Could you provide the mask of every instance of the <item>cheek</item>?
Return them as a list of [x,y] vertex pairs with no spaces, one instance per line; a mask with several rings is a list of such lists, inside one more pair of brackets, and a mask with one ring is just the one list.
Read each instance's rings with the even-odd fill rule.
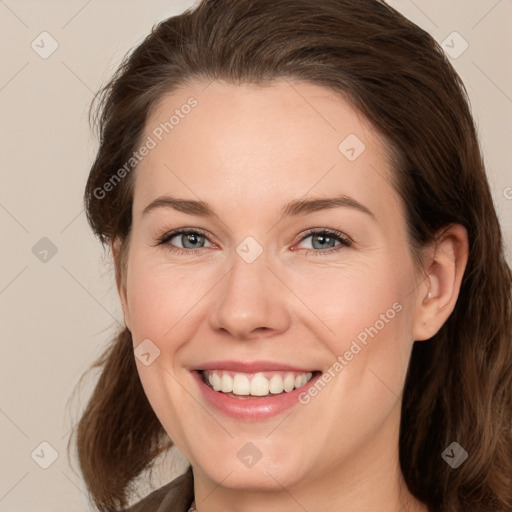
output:
[[302,320],[308,316],[326,331],[333,340],[342,340],[355,335],[378,322],[381,331],[383,322],[388,325],[387,320],[394,320],[411,287],[411,275],[406,271],[399,274],[394,270],[397,264],[384,257],[377,262],[366,263],[359,261],[353,264],[330,268],[326,266],[311,270],[307,273],[288,270],[284,278],[297,299],[297,309],[307,311],[310,315],[303,315]]
[[307,326],[308,330],[317,334],[329,351],[334,362],[337,356],[341,356],[344,375],[355,385],[369,385],[371,381],[380,378],[399,393],[405,375],[412,346],[413,282],[412,270],[405,261],[400,272],[396,272],[396,259],[381,257],[378,262],[365,265],[360,262],[352,267],[336,268],[325,268],[313,275],[288,274],[287,279],[295,293],[308,307],[297,304],[297,311],[302,311],[299,322]]
[[204,286],[204,281],[198,273],[185,271],[181,268],[173,268],[167,265],[157,264],[152,264],[145,258],[135,256],[130,263],[131,265],[127,285],[128,306],[134,338],[144,337],[153,338],[159,340],[166,338],[175,325],[182,327],[182,319],[187,322],[187,313],[205,292],[201,287]]
[[183,384],[179,383],[181,377],[180,368],[175,363],[182,347],[190,337],[191,329],[189,321],[190,310],[197,301],[196,295],[201,292],[190,281],[190,277],[180,269],[152,262],[149,257],[141,253],[131,255],[127,284],[128,306],[131,322],[131,329],[134,347],[148,339],[158,347],[160,354],[148,367],[137,360],[137,368],[142,385],[153,410],[172,438],[178,441],[183,439],[180,422],[176,422],[177,412],[186,408],[189,397],[183,390]]

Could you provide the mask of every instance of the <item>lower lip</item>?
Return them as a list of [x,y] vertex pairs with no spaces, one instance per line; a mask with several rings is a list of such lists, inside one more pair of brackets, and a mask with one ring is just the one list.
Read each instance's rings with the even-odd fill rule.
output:
[[289,392],[284,392],[280,394],[266,397],[244,398],[233,397],[224,393],[216,391],[203,382],[201,374],[197,371],[191,371],[199,386],[201,392],[208,403],[221,412],[237,419],[252,420],[258,421],[275,416],[297,404],[299,395],[304,392],[320,377],[321,373],[315,374],[307,384]]

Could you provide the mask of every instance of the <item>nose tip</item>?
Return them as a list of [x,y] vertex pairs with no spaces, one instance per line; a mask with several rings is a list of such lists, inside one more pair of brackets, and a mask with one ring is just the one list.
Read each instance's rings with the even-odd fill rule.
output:
[[210,324],[213,329],[228,332],[234,337],[241,340],[248,340],[257,337],[269,337],[286,330],[290,323],[283,286],[268,269],[262,257],[252,263],[248,263],[239,257],[223,283],[218,284],[215,306],[211,309]]

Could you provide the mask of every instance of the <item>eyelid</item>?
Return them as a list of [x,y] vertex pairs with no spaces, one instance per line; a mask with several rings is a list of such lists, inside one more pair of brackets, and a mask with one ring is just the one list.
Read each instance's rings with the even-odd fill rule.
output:
[[348,236],[342,232],[331,228],[311,228],[304,232],[299,235],[299,242],[303,241],[306,238],[312,235],[319,234],[327,234],[339,239],[344,242],[348,244],[354,243],[354,241]]
[[[157,238],[157,245],[167,245],[168,241],[177,236],[185,234],[198,234],[205,237],[209,241],[213,244],[209,239],[208,232],[200,228],[179,228],[173,230],[167,231],[161,236]],[[195,251],[192,249],[184,249],[188,252]],[[181,247],[175,247],[179,250],[183,250]],[[200,249],[195,249],[196,250]]]
[[[324,234],[336,238],[340,243],[336,246],[329,249],[322,250],[308,249],[298,249],[309,253],[322,254],[328,254],[339,251],[341,249],[351,247],[354,242],[350,237],[337,230],[329,228],[311,228],[297,236],[298,240],[294,245],[302,242],[310,236]],[[189,249],[178,247],[168,244],[170,240],[177,236],[185,234],[198,234],[202,236],[215,246],[214,242],[209,241],[208,233],[204,230],[200,228],[179,228],[167,232],[158,238],[156,246],[169,245],[171,251],[178,254],[193,253],[208,247],[203,247],[195,249]],[[294,250],[292,246],[292,251]]]

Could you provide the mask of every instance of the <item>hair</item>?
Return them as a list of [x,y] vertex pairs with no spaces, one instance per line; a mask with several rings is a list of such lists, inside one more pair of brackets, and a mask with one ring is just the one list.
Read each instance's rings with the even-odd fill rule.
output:
[[[84,197],[88,221],[105,248],[119,241],[121,249],[115,258],[116,276],[123,281],[131,223],[134,169],[102,198],[98,192],[138,149],[150,110],[166,94],[196,81],[216,80],[235,85],[246,83],[264,87],[277,80],[296,80],[323,86],[347,98],[384,136],[393,165],[393,185],[404,204],[410,252],[417,262],[420,248],[436,240],[443,228],[460,223],[468,232],[469,256],[454,311],[432,339],[414,343],[403,394],[398,458],[409,491],[433,511],[512,511],[512,325],[511,272],[505,258],[501,231],[492,198],[465,87],[434,38],[381,0],[204,0],[189,10],[158,23],[142,43],[127,54],[110,81],[98,92],[91,106],[91,119],[99,133],[100,144],[87,181]],[[100,511],[119,511],[128,504],[134,480],[172,445],[146,398],[135,366],[131,333],[124,327],[95,365],[102,373],[75,432],[79,465],[90,495]],[[454,470],[441,458],[442,451],[456,440],[470,455],[461,466]]]

